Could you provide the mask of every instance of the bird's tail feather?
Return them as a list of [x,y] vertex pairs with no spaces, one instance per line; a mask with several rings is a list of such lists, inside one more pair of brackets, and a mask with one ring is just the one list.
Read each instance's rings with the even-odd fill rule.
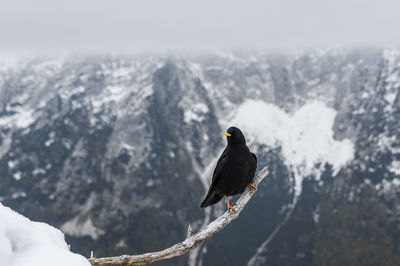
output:
[[201,207],[204,208],[214,204],[221,200],[223,196],[221,196],[217,194],[213,191],[210,191],[207,195],[203,202],[202,201]]

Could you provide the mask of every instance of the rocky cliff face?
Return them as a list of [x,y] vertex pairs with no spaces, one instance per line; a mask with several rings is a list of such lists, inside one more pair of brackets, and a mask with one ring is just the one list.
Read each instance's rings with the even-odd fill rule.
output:
[[199,206],[209,184],[213,167],[225,144],[222,133],[233,123],[243,129],[249,145],[259,158],[259,168],[269,164],[271,173],[240,218],[196,252],[166,263],[177,265],[271,265],[361,263],[390,264],[398,259],[399,236],[398,232],[400,156],[399,119],[400,111],[400,52],[373,49],[337,50],[275,55],[260,53],[215,54],[191,56],[116,56],[23,60],[12,66],[0,67],[0,196],[3,203],[31,218],[45,221],[64,230],[73,249],[87,255],[93,249],[96,256],[140,253],[162,249],[183,239],[189,222],[195,229],[225,210],[223,203],[204,211]]

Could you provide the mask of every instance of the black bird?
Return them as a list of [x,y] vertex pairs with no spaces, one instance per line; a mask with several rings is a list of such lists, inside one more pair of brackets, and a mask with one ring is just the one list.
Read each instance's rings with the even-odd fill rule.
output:
[[227,207],[229,210],[234,208],[229,204],[229,196],[233,196],[244,192],[247,185],[250,188],[255,188],[253,184],[252,185],[257,165],[257,158],[255,154],[250,152],[246,144],[245,138],[240,129],[235,127],[230,127],[224,135],[227,137],[227,146],[220,157],[213,173],[212,183],[204,200],[201,205],[202,208],[212,205],[220,201],[223,196],[227,196]]

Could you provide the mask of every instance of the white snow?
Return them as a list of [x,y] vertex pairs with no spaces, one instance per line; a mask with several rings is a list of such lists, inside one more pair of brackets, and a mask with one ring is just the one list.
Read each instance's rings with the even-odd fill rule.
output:
[[[323,170],[325,163],[332,164],[335,175],[346,162],[352,159],[354,155],[354,147],[350,140],[346,139],[339,142],[333,138],[333,126],[336,115],[336,111],[326,106],[324,103],[315,101],[307,103],[295,112],[291,116],[272,104],[268,104],[262,101],[246,100],[239,108],[229,125],[236,125],[243,130],[249,144],[264,144],[274,148],[280,146],[287,166],[293,172],[294,182],[294,196],[283,222],[279,224],[257,250],[255,255],[249,260],[248,265],[255,265],[257,260],[261,259],[260,255],[290,217],[297,203],[299,197],[302,191],[302,182],[303,178],[313,174],[318,181]],[[319,170],[316,166],[316,163],[321,163]],[[314,220],[319,219],[315,215]]]
[[389,172],[390,170],[393,174],[397,175],[400,175],[400,161],[393,161],[390,166],[389,168]]
[[13,169],[15,166],[17,162],[18,161],[8,161],[8,167],[11,169]]
[[65,233],[71,236],[75,236],[79,237],[84,236],[89,236],[95,240],[101,235],[104,234],[104,231],[100,229],[95,227],[91,219],[89,218],[82,220],[80,216],[77,216],[72,219],[68,221],[61,226],[61,230]]
[[4,126],[8,127],[13,126],[20,128],[26,128],[35,121],[35,119],[33,115],[34,111],[31,109],[25,109],[21,107],[16,107],[11,110],[17,113],[14,114],[9,116],[5,116],[1,118],[0,119],[0,126]]
[[185,110],[184,115],[184,119],[185,123],[189,123],[193,121],[198,121],[200,122],[204,120],[204,114],[208,112],[209,109],[208,108],[206,104],[202,103],[199,103],[195,104],[191,104],[191,107],[189,108],[184,108]]
[[54,141],[54,139],[49,139],[44,143],[46,147],[49,147]]
[[313,216],[313,221],[317,224],[319,222],[320,212],[320,206],[319,204],[315,210],[314,209]]
[[250,143],[265,144],[272,147],[276,147],[281,146],[283,154],[287,164],[295,172],[300,173],[295,175],[295,192],[298,196],[301,192],[301,185],[303,177],[312,174],[316,174],[315,164],[320,162],[323,166],[326,162],[333,166],[334,176],[344,164],[353,158],[353,144],[347,139],[340,141],[334,139],[332,129],[336,115],[336,111],[326,106],[324,103],[315,101],[308,103],[296,111],[293,115],[289,115],[282,110],[272,104],[268,104],[262,101],[246,100],[239,108],[231,124],[237,126],[242,129]]
[[88,198],[84,205],[82,206],[81,213],[63,224],[60,229],[65,233],[72,236],[89,236],[96,240],[101,235],[105,233],[102,229],[96,227],[87,213],[92,207],[94,203],[95,199],[95,195],[92,193]]
[[12,194],[11,197],[13,199],[21,198],[22,196],[22,198],[26,197],[26,193],[24,192],[16,192]]
[[70,252],[67,244],[61,231],[47,224],[38,222],[34,222],[23,216],[4,206],[0,202],[0,264],[3,266],[51,266],[55,265],[60,266],[90,266],[90,264],[83,256]]
[[378,149],[382,150],[380,151],[384,151],[388,150],[390,151],[394,154],[396,153],[394,148],[393,147],[396,140],[396,136],[395,135],[391,136],[387,136],[386,134],[382,133],[378,136],[377,145]]
[[385,79],[386,83],[385,88],[386,89],[384,97],[386,101],[387,101],[389,105],[385,107],[385,111],[391,112],[390,111],[392,110],[391,106],[394,102],[397,96],[398,90],[400,86],[400,75],[398,71],[400,54],[399,51],[395,50],[385,50],[384,53],[384,58],[386,59],[387,63],[387,73],[385,73]]
[[[12,142],[12,133],[11,131],[7,134],[3,135],[2,143],[1,141],[0,144],[0,158],[2,158],[9,150],[11,146]],[[1,117],[0,119],[1,121]]]
[[83,93],[85,91],[85,87],[81,86],[77,86],[79,87],[71,87],[73,88],[68,87],[64,89],[59,93],[60,97],[66,100],[69,100],[72,95]]
[[29,109],[27,110],[22,110],[17,114],[19,115],[14,116],[15,118],[15,122],[17,127],[21,128],[25,128],[29,126],[30,124],[34,122],[33,114],[33,110]]
[[46,172],[46,170],[41,168],[35,168],[32,172],[33,175],[45,174]]
[[382,182],[381,182],[376,185],[375,186],[376,189],[379,190],[385,194],[387,194],[391,192],[397,192],[399,187],[400,187],[400,179],[396,178],[392,179],[394,180],[389,180],[383,179]]
[[363,91],[362,95],[361,96],[362,99],[365,99],[369,97],[370,96],[368,92],[367,91]]
[[21,177],[22,173],[19,171],[13,174],[14,180],[15,178],[18,182],[20,180],[22,176]]
[[125,95],[126,97],[127,92],[129,92],[130,91],[125,88],[120,86],[108,86],[107,88],[106,86],[106,91],[109,97],[108,101],[117,101],[121,100]]
[[393,104],[395,100],[397,95],[396,92],[397,91],[390,91],[392,92],[387,92],[384,96],[385,100],[390,104]]
[[93,113],[97,113],[103,110],[103,107],[112,103],[117,103],[123,100],[129,95],[130,91],[127,87],[116,86],[111,85],[106,87],[102,93],[93,97],[91,101],[93,108]]
[[115,246],[115,247],[122,248],[127,247],[127,245],[124,239],[123,239],[119,241],[118,241]]
[[53,142],[54,144],[56,133],[53,131],[49,133],[49,139],[44,143],[46,147],[49,147]]
[[112,73],[112,77],[116,79],[125,78],[127,79],[131,77],[131,75],[134,71],[136,69],[132,68],[134,67],[130,68],[120,67],[122,68],[115,69]]
[[136,149],[135,146],[131,145],[127,143],[124,143],[120,146],[123,148],[124,148],[129,151],[134,151]]
[[197,114],[191,110],[185,110],[184,115],[184,119],[185,123],[190,123],[192,121],[201,121],[201,117]]
[[150,179],[148,179],[145,186],[147,187],[151,187],[154,186],[155,182],[154,180]]

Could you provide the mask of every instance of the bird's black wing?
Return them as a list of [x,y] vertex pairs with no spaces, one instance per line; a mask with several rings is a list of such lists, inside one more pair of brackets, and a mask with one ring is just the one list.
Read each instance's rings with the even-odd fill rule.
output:
[[227,156],[226,147],[225,149],[218,160],[215,168],[213,173],[212,182],[211,187],[212,185],[212,184],[217,183],[214,181],[216,181],[220,174],[222,170],[222,168],[225,163],[225,161]]
[[214,204],[218,202],[222,197],[222,196],[215,193],[215,187],[218,182],[218,180],[222,171],[223,165],[225,164],[227,156],[226,155],[226,148],[218,160],[218,161],[213,173],[212,182],[208,192],[205,199],[204,200],[201,205],[203,208]]
[[253,153],[251,153],[254,158],[257,164],[257,156]]

